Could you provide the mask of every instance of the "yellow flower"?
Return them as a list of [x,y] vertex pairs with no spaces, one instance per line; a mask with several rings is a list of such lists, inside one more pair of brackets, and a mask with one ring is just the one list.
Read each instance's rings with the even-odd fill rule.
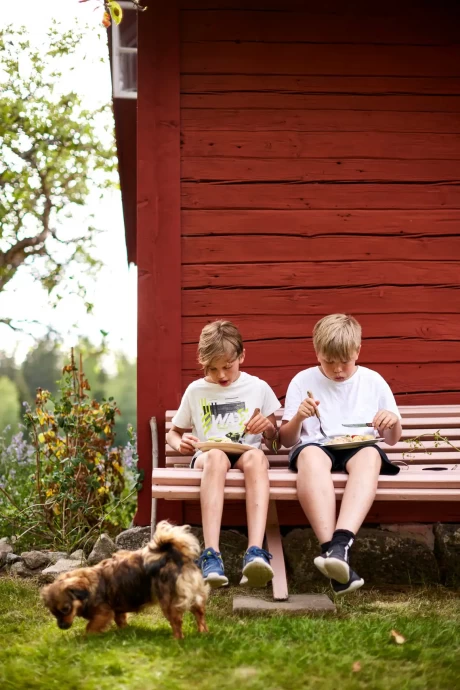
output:
[[98,493],[102,495],[105,493],[108,493],[108,489],[104,486],[98,488]]
[[111,429],[109,425],[107,424],[104,429],[104,433],[107,435],[109,435],[111,433]]
[[112,464],[116,471],[120,473],[121,474],[123,474],[124,470],[124,468],[117,462],[115,460]]
[[49,437],[54,438],[55,436],[55,432],[53,431],[49,431],[47,432]]
[[46,496],[47,498],[53,495],[54,495],[54,490],[52,488],[48,488],[46,492]]
[[38,440],[40,443],[44,443],[45,441],[45,437],[43,433],[40,433],[38,436]]

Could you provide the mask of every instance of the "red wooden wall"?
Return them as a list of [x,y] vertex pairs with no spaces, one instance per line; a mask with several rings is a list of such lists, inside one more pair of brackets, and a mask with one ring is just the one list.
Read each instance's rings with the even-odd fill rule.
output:
[[400,403],[457,403],[460,396],[460,183],[460,76],[459,15],[454,2],[310,2],[239,0],[186,0],[180,13],[181,69],[181,181],[183,386],[196,377],[195,353],[197,337],[205,320],[229,316],[240,326],[247,345],[247,370],[266,379],[282,397],[293,374],[315,362],[309,335],[315,322],[328,312],[352,312],[363,324],[365,340],[361,362],[379,371],[388,380]]
[[[137,155],[137,257],[139,280],[138,431],[140,459],[148,478],[151,470],[150,416],[158,417],[161,453],[165,409],[177,407],[184,387],[199,374],[195,361],[196,340],[205,321],[229,316],[241,327],[247,350],[247,370],[268,380],[282,400],[291,376],[315,361],[309,337],[314,323],[325,314],[338,311],[352,313],[362,322],[365,338],[361,361],[386,377],[401,404],[452,403],[460,400],[460,71],[459,6],[455,0],[330,1],[321,3],[305,0],[157,0],[139,19],[139,57]],[[137,524],[147,524],[150,517],[150,490],[148,481],[140,495]],[[159,502],[158,515],[187,520],[183,507]]]

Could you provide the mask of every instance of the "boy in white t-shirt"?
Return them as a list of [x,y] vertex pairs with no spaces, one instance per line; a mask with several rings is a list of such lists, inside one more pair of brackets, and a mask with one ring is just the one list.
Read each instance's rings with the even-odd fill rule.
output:
[[[381,448],[376,445],[341,450],[322,445],[325,440],[319,429],[320,422],[327,436],[373,434],[384,438],[387,444],[394,445],[399,441],[402,431],[399,412],[392,392],[385,380],[376,372],[356,364],[361,349],[361,327],[353,317],[335,313],[322,319],[314,326],[313,342],[319,365],[302,371],[294,377],[288,388],[279,442],[286,447],[292,447],[289,458],[289,469],[298,472],[297,489],[300,503],[321,545],[321,555],[313,561],[322,574],[331,579],[333,589],[338,596],[356,590],[365,583],[348,565],[349,549],[374,500],[379,474],[398,474],[399,468],[391,463]],[[345,472],[349,474],[337,521],[335,492],[331,472]],[[346,428],[344,424],[359,424],[372,422],[372,429],[360,427]],[[320,421],[316,415],[317,410],[320,414]]]
[[[248,530],[248,549],[244,557],[242,584],[255,587],[265,586],[274,576],[270,563],[271,555],[262,548],[266,525],[269,496],[268,461],[261,448],[262,436],[268,448],[277,448],[278,432],[274,412],[280,408],[280,403],[267,383],[256,377],[240,371],[245,355],[241,334],[230,321],[216,321],[203,327],[198,346],[198,360],[203,367],[205,376],[189,385],[183,396],[179,409],[172,421],[173,425],[167,436],[168,444],[183,454],[194,453],[190,467],[203,470],[200,497],[205,548],[199,560],[204,579],[214,588],[228,584],[219,547],[220,529],[223,509],[226,474],[230,468],[243,470],[246,490],[246,506]],[[243,437],[244,443],[254,448],[241,454],[228,454],[217,448],[204,452],[196,450],[195,443],[219,439],[237,442]],[[192,426],[192,433],[185,432]]]

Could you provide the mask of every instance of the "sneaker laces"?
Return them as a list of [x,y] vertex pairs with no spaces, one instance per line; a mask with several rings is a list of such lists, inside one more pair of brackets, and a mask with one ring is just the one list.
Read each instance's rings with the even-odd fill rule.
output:
[[221,564],[223,563],[221,555],[216,552],[209,549],[206,549],[200,556],[196,562],[196,564],[200,567],[208,561],[216,560]]
[[270,560],[274,557],[269,552],[259,547],[254,546],[249,548],[245,555],[249,554],[254,556],[255,557],[264,557],[268,560]]

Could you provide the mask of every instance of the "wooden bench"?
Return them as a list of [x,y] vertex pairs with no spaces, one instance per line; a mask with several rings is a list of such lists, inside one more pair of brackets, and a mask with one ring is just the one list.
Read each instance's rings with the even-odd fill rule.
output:
[[[439,406],[399,406],[403,421],[403,433],[401,441],[392,447],[385,444],[381,446],[392,461],[401,465],[401,472],[396,476],[380,476],[375,501],[391,501],[432,503],[457,502],[452,521],[460,520],[460,447],[460,405]],[[275,456],[265,449],[269,461],[270,499],[266,532],[267,547],[273,556],[272,565],[275,575],[273,579],[273,594],[275,601],[288,599],[288,591],[277,506],[278,501],[297,500],[296,475],[287,469],[288,450],[283,448]],[[158,438],[156,432],[156,421],[151,419],[153,449],[152,502],[152,520],[155,520],[155,503],[157,498],[172,500],[199,500],[202,471],[189,469],[190,457],[182,456],[166,444],[166,468],[158,468]],[[225,501],[245,500],[244,476],[240,470],[230,470],[227,474],[225,490]],[[347,481],[347,474],[337,472],[333,477],[337,500],[341,500]],[[422,445],[415,448],[406,442],[410,439],[422,436]],[[174,411],[167,411],[166,416],[166,432],[170,429]],[[453,445],[436,440],[437,431]],[[283,409],[277,413],[278,424],[282,418]]]

